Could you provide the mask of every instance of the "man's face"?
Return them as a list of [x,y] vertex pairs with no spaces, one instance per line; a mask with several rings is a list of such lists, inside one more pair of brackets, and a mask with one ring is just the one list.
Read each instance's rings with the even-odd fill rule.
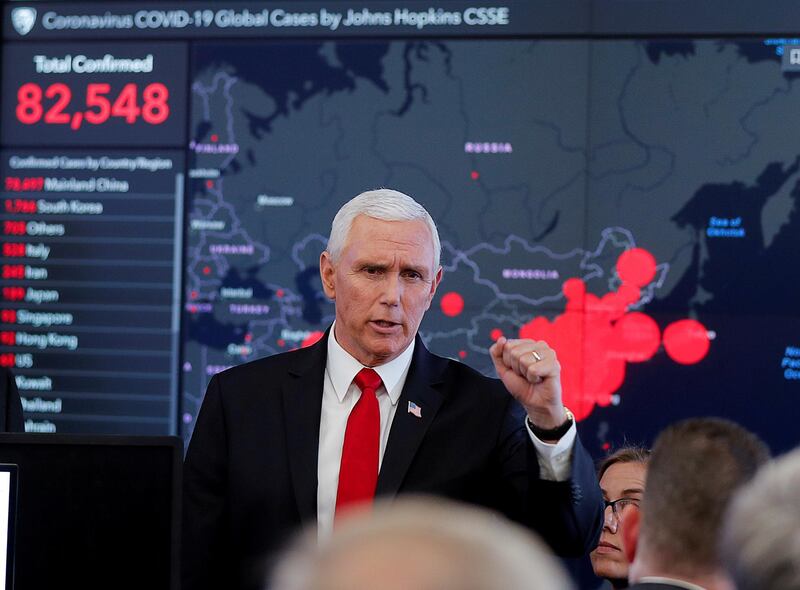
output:
[[[596,575],[603,578],[612,579],[628,579],[629,564],[624,552],[624,543],[621,529],[624,525],[624,516],[628,511],[639,509],[632,506],[628,506],[621,510],[618,504],[617,509],[621,514],[623,522],[617,522],[610,507],[606,508],[604,525],[598,546],[590,555],[593,568]],[[641,501],[645,486],[647,465],[638,462],[614,463],[605,471],[600,481],[600,485],[605,500],[612,501],[622,498],[630,498]]]
[[334,263],[327,252],[323,252],[320,259],[320,270],[323,287],[327,296],[335,301],[336,315],[336,327],[335,336],[339,344],[365,366],[373,366],[383,364],[397,357],[414,339],[425,311],[429,308],[442,274],[441,268],[433,269],[434,251],[432,236],[426,223],[422,220],[404,221],[385,221],[359,215],[353,223],[338,261]]

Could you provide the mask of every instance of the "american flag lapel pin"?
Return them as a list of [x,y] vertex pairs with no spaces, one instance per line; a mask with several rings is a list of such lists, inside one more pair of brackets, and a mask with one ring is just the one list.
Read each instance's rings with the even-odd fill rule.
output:
[[408,403],[408,412],[418,418],[422,418],[422,410],[420,406],[410,400]]

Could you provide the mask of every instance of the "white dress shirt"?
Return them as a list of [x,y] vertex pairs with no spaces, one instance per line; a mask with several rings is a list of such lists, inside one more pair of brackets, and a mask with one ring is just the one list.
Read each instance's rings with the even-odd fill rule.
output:
[[654,576],[641,577],[637,582],[637,584],[643,583],[662,584],[670,585],[688,590],[706,590],[705,588],[692,583],[681,580],[666,577]]
[[[327,344],[327,359],[324,379],[319,438],[317,503],[319,538],[325,538],[332,532],[344,436],[350,412],[360,398],[361,392],[353,381],[356,375],[364,366],[340,346],[334,335],[335,324],[331,329]],[[392,423],[413,356],[415,345],[414,340],[398,357],[383,365],[372,367],[383,380],[376,393],[379,404],[380,420],[379,469],[382,462]],[[571,466],[571,453],[576,436],[575,424],[556,444],[544,443],[527,430],[538,452],[541,479],[563,481],[569,478]]]

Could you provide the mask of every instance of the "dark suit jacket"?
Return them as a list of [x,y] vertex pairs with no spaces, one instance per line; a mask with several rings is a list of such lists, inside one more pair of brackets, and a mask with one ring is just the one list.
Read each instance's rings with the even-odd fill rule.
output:
[[0,368],[0,431],[7,432],[24,432],[24,424],[22,408],[20,396],[17,389],[15,379],[11,372],[4,368]]
[[[298,525],[315,522],[317,513],[317,463],[322,394],[328,335],[312,347],[251,362],[217,374],[210,382],[187,453],[184,469],[183,590],[206,588],[257,588],[262,580],[252,577],[258,563],[281,547]],[[576,443],[570,482],[540,481],[537,455],[524,426],[524,412],[498,380],[485,377],[464,364],[432,355],[417,337],[414,355],[390,433],[377,485],[377,496],[391,497],[399,493],[430,493],[493,508],[539,531],[559,554],[582,554],[594,548],[602,525],[603,506],[592,461],[580,443]],[[421,420],[404,411],[411,400],[423,409]]]

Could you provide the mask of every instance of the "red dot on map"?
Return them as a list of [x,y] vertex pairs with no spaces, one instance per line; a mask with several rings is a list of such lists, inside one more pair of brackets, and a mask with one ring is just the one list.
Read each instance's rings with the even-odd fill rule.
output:
[[613,335],[614,350],[620,354],[624,359],[630,362],[643,362],[650,359],[657,352],[660,342],[660,330],[654,319],[644,313],[635,312],[624,315],[614,326]]
[[191,305],[189,308],[190,313],[196,313],[198,310],[197,306],[195,305]]
[[630,283],[626,282],[619,286],[617,291],[617,295],[621,303],[622,303],[626,306],[637,302],[641,296],[641,292],[640,288]]
[[313,345],[323,337],[324,333],[320,331],[315,331],[310,333],[308,337],[302,341],[301,346],[303,348]]
[[216,142],[220,139],[219,138],[217,134],[212,134],[211,136],[211,140],[212,142]]
[[244,341],[249,343],[250,342],[252,341],[252,334],[249,333],[244,336]]
[[583,297],[586,291],[585,284],[580,278],[571,278],[564,282],[562,287],[562,291],[568,300],[577,300]]
[[281,299],[284,295],[284,293],[283,289],[278,289],[276,292],[276,296]]
[[283,347],[285,346],[285,340],[283,339],[278,339],[277,342],[278,346]]
[[708,352],[710,347],[710,342],[706,328],[701,323],[691,319],[684,319],[672,323],[664,330],[663,339],[664,348],[671,359],[680,364],[694,364],[702,360]]
[[202,271],[204,275],[209,275],[211,271],[211,269],[209,266],[205,266]]
[[442,311],[447,317],[454,317],[458,315],[463,311],[464,305],[464,299],[459,293],[453,292],[448,292],[442,298],[440,304]]
[[503,336],[503,331],[498,328],[494,328],[490,333],[490,337],[493,341],[497,341],[499,338]]
[[462,359],[463,359],[467,356],[467,352],[465,350],[461,350],[458,352],[458,356]]
[[470,175],[470,176],[472,179],[473,180],[478,180],[480,177],[480,175],[478,171],[472,171]]
[[190,296],[193,299],[197,299],[199,295],[197,291],[191,291]]
[[206,185],[208,189],[212,189],[214,186],[214,182],[211,180],[207,180],[206,183]]
[[616,267],[619,275],[624,283],[630,283],[636,286],[641,287],[647,284],[654,278],[656,271],[656,261],[653,255],[645,249],[639,248],[632,248],[622,253],[618,259]]
[[602,444],[602,449],[606,451],[610,449],[610,443],[606,442]]

